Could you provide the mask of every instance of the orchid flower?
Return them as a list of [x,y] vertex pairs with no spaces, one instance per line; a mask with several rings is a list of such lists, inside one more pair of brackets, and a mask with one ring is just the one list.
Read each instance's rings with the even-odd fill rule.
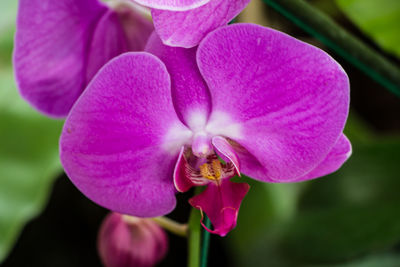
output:
[[151,12],[156,31],[165,44],[171,46],[175,46],[188,48],[196,46],[208,33],[220,27],[225,25],[233,19],[246,7],[250,0],[130,0],[151,8]]
[[100,257],[104,266],[107,267],[150,267],[154,266],[166,256],[169,246],[167,232],[151,219],[145,219],[123,215],[116,213],[110,213],[103,221],[99,231],[97,244]]
[[76,103],[66,120],[60,141],[60,156],[67,175],[84,194],[96,203],[114,211],[141,217],[152,217],[166,214],[175,208],[175,193],[188,190],[191,186],[207,186],[204,191],[190,200],[191,205],[206,213],[213,225],[211,232],[224,236],[235,227],[240,204],[249,188],[248,184],[229,181],[232,176],[242,173],[262,182],[298,182],[322,176],[337,170],[351,154],[350,142],[342,133],[348,112],[349,102],[349,81],[342,67],[323,51],[280,32],[252,24],[235,24],[217,29],[208,35],[197,48],[187,49],[164,46],[155,33],[150,37],[145,52],[124,54],[114,59],[102,68]]
[[52,117],[63,117],[67,115],[73,104],[94,75],[108,60],[124,52],[142,50],[153,28],[151,21],[136,11],[133,4],[129,2],[120,2],[120,4],[109,7],[97,0],[20,0],[18,10],[17,25],[15,38],[14,63],[16,79],[21,95],[31,104],[40,111]]

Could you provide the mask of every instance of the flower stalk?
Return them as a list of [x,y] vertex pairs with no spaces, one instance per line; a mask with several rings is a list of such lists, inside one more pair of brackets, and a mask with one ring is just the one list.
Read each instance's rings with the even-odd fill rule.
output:
[[200,211],[194,208],[192,208],[189,220],[188,243],[188,262],[187,266],[190,267],[200,267],[200,254],[201,230],[199,221],[201,220]]
[[[201,261],[200,266],[203,267],[207,267],[208,259],[208,253],[210,241],[210,232],[203,228],[202,231],[202,236],[201,255]],[[211,222],[209,218],[205,215],[204,216],[204,222],[205,226],[209,229],[211,228]]]
[[158,224],[158,225],[172,233],[178,235],[178,236],[187,237],[188,235],[188,225],[186,224],[181,224],[166,217],[162,216],[159,217],[152,218],[152,220]]

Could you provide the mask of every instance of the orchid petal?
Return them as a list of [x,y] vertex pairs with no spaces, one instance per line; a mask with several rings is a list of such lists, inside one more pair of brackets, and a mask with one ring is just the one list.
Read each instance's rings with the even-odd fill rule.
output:
[[122,2],[116,2],[116,5],[112,7],[114,11],[118,14],[119,20],[128,42],[128,47],[130,51],[141,51],[144,49],[149,37],[154,30],[154,27],[147,10],[143,10],[143,7],[134,3]]
[[343,133],[340,138],[324,160],[315,168],[304,176],[300,178],[296,179],[296,182],[301,181],[312,179],[324,176],[334,172],[338,170],[349,157],[351,156],[352,150],[351,144],[347,137]]
[[60,153],[61,161],[67,174],[73,183],[89,198],[100,205],[117,212],[136,216],[151,217],[163,215],[171,211],[175,205],[175,192],[172,177],[179,149],[190,139],[191,133],[178,119],[174,110],[170,93],[170,80],[167,70],[159,59],[147,53],[136,53],[132,52],[118,56],[105,65],[94,78],[88,87],[75,104],[66,120],[60,140]]
[[301,177],[316,167],[328,154],[342,133],[348,112],[349,100],[349,81],[342,67],[323,51],[280,32],[253,24],[236,24],[221,28],[209,34],[199,46],[197,56],[198,66],[210,89],[213,110],[208,123],[210,133],[228,137],[238,143],[255,158],[258,163],[266,169],[265,176],[257,178],[263,181],[283,182]]
[[123,30],[120,26],[119,18],[117,14],[111,10],[108,10],[101,18],[98,23],[93,35],[91,45],[88,51],[88,57],[86,73],[86,81],[90,81],[91,79],[97,72],[109,59],[114,57],[118,55],[122,52],[128,52],[128,47],[126,38],[124,35]]
[[196,59],[196,48],[189,49],[170,47],[163,44],[157,34],[153,33],[149,39],[145,51],[152,53],[162,60],[166,66],[171,77],[172,85],[172,95],[176,111],[181,120],[193,130],[203,128],[208,118],[211,108],[211,101],[209,91],[198,69]]
[[218,136],[216,136],[212,138],[212,144],[214,148],[216,153],[226,162],[232,162],[235,168],[237,175],[241,176],[240,175],[240,166],[239,159],[235,151],[229,143],[225,138]]
[[143,18],[138,12],[118,7],[118,11],[110,9],[97,0],[20,0],[19,4],[15,42],[14,63],[16,78],[21,95],[30,103],[40,111],[52,117],[63,117],[67,115],[73,104],[96,72],[110,59],[126,51],[142,50],[146,41],[152,30],[151,23]]
[[14,62],[17,83],[23,97],[34,106],[46,114],[57,117],[65,116],[85,86],[85,63],[84,56],[96,21],[106,12],[107,8],[96,0],[65,0],[61,1],[45,0],[21,0],[18,7],[17,28],[15,39]]
[[155,8],[165,10],[179,11],[183,11],[196,8],[205,4],[209,2],[211,0],[131,0],[138,3],[141,5],[146,6],[151,8]]
[[212,0],[200,7],[182,12],[178,12],[154,9],[152,11],[152,15],[155,27],[157,32],[165,44],[171,46],[176,46],[188,48],[196,46],[208,33],[221,26],[225,25],[239,14],[251,0]]
[[214,183],[209,183],[205,190],[198,195],[190,199],[189,202],[192,206],[206,213],[212,223],[214,230],[209,229],[202,223],[203,227],[208,231],[212,233],[224,236],[236,226],[237,218],[241,202],[247,193],[250,187],[247,183],[234,183],[226,179],[221,180],[219,186]]
[[100,68],[112,58],[122,53],[130,51],[138,51],[143,50],[151,33],[154,29],[150,21],[141,14],[130,7],[121,5],[115,7],[116,10],[110,9],[102,16],[97,25],[92,37],[90,49],[88,51],[88,57],[86,71],[86,81],[90,81]]
[[[328,154],[322,162],[317,165],[318,166],[305,175],[301,177],[291,180],[286,180],[281,182],[298,182],[312,179],[324,176],[336,171],[341,167],[346,160],[350,157],[352,150],[350,142],[343,133],[335,145]],[[264,177],[268,177],[267,171],[257,160],[257,159],[241,147],[235,147],[242,164],[242,172],[247,175],[253,178],[258,180],[265,181]],[[266,182],[280,182],[282,181],[269,180]]]

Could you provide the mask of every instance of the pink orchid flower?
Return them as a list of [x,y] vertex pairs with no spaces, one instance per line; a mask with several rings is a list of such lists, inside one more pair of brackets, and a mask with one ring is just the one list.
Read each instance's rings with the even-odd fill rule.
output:
[[115,5],[111,8],[98,0],[19,0],[16,34],[15,37],[14,64],[16,80],[21,94],[27,101],[40,111],[52,117],[65,117],[76,100],[98,70],[110,59],[124,52],[143,50],[149,36],[154,29],[151,21],[135,10],[132,3]]
[[156,31],[162,40],[164,44],[171,46],[183,47],[188,48],[196,46],[208,33],[220,27],[225,25],[233,19],[246,7],[250,0],[130,0],[151,8],[151,12],[153,19]]
[[206,213],[213,225],[211,232],[224,236],[235,227],[240,204],[249,188],[248,184],[229,181],[236,174],[243,173],[257,180],[267,182],[298,182],[326,175],[338,169],[351,154],[351,146],[343,131],[349,108],[349,80],[342,67],[323,51],[280,32],[252,24],[236,24],[217,29],[207,36],[197,48],[185,49],[164,46],[156,35],[151,36],[146,48],[149,53],[126,53],[112,60],[100,70],[71,110],[64,126],[60,142],[61,161],[69,178],[85,195],[98,204],[117,212],[143,217],[162,216],[174,209],[176,191],[185,191],[194,186],[207,186],[204,191],[190,200],[190,204]]
[[123,215],[116,213],[110,213],[104,220],[99,231],[97,244],[100,257],[104,266],[107,267],[150,267],[154,266],[166,256],[169,246],[167,233],[160,226],[150,219],[145,219]]

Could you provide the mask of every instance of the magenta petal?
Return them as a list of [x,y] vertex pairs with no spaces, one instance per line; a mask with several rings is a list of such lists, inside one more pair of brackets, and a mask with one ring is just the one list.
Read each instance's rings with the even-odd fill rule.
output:
[[[267,180],[267,182],[298,182],[312,179],[324,176],[336,171],[340,168],[343,164],[350,156],[352,152],[351,143],[343,133],[335,145],[328,154],[322,162],[317,165],[318,166],[305,175],[301,177],[293,179],[288,179],[276,181],[277,180]],[[236,152],[240,158],[242,165],[241,171],[246,175],[258,180],[265,181],[265,177],[268,177],[268,173],[267,169],[262,166],[257,160],[257,159],[246,151],[242,150]]]
[[175,205],[175,191],[172,176],[179,151],[183,144],[190,139],[191,133],[178,119],[174,110],[170,93],[170,80],[166,68],[159,59],[147,53],[132,53],[117,56],[102,68],[76,103],[66,120],[60,140],[60,153],[61,161],[67,174],[73,183],[89,198],[100,205],[117,212],[138,216],[151,217],[163,215],[171,211]]
[[22,96],[37,109],[46,114],[53,117],[63,117],[67,115],[73,104],[94,75],[108,60],[126,51],[142,50],[146,41],[152,30],[151,23],[131,9],[127,10],[122,6],[115,7],[116,11],[110,9],[97,0],[20,0],[19,6],[15,39],[14,64],[17,83]]
[[324,176],[336,171],[340,168],[347,159],[351,156],[352,150],[351,144],[347,137],[343,133],[340,138],[324,160],[314,169],[301,178],[296,179],[296,182],[301,181],[312,179]]
[[196,48],[189,49],[170,47],[163,44],[157,34],[153,33],[149,39],[145,51],[152,53],[162,60],[166,66],[171,77],[173,101],[178,115],[184,123],[194,130],[204,127],[209,115],[211,108],[211,101],[209,91],[198,69],[196,59]]
[[90,81],[100,68],[110,59],[118,55],[122,52],[127,52],[128,48],[127,41],[122,28],[121,28],[118,16],[113,10],[108,10],[102,17],[99,21],[93,35],[91,45],[88,51],[88,60],[86,72],[86,81]]
[[139,51],[143,50],[148,39],[153,30],[151,22],[138,12],[134,11],[132,8],[121,5],[115,7],[116,11],[109,9],[101,18],[97,24],[92,37],[90,49],[88,51],[86,73],[86,81],[90,81],[100,68],[112,58],[124,52],[131,51]]
[[65,116],[85,86],[85,55],[87,47],[97,20],[106,12],[107,8],[96,0],[21,0],[18,7],[17,28],[15,37],[14,62],[15,73],[19,89],[23,97],[35,107],[48,115],[58,117]]
[[229,143],[225,138],[218,136],[216,136],[212,138],[212,144],[214,148],[216,153],[226,162],[232,162],[236,170],[237,175],[241,176],[240,175],[240,166],[239,159],[235,151]]
[[[265,181],[283,182],[301,177],[314,168],[326,157],[342,133],[348,112],[349,102],[349,81],[342,67],[323,51],[280,32],[253,24],[236,24],[220,28],[209,34],[199,46],[197,56],[199,69],[207,83],[211,94],[213,112],[208,123],[211,133],[228,137],[237,142],[256,159],[256,163],[264,167],[266,175],[257,179]],[[240,155],[242,163],[242,172],[246,169]]]
[[158,9],[180,11],[191,9],[201,6],[209,2],[211,0],[131,0],[145,6]]
[[240,13],[251,0],[212,0],[200,7],[182,12],[178,12],[163,10],[153,9],[152,14],[156,30],[164,43],[170,46],[176,46],[188,48],[196,46],[208,33],[221,26],[225,25]]
[[113,8],[118,15],[120,23],[126,37],[129,51],[142,51],[145,47],[149,37],[154,30],[154,27],[152,22],[144,11],[140,10],[141,7],[135,4],[122,2],[117,1],[115,7]]
[[174,171],[174,176],[173,174],[175,188],[180,192],[185,192],[189,190],[190,188],[194,186],[194,185],[188,177],[187,168],[186,169],[187,162],[184,156],[184,147],[182,147],[177,160]]
[[214,230],[211,230],[205,227],[203,223],[202,224],[205,229],[210,232],[222,236],[224,236],[236,226],[237,218],[240,205],[244,197],[247,193],[250,187],[247,183],[234,183],[224,178],[219,186],[214,183],[209,183],[205,190],[200,194],[190,199],[189,202],[192,206],[206,213],[212,223]]

